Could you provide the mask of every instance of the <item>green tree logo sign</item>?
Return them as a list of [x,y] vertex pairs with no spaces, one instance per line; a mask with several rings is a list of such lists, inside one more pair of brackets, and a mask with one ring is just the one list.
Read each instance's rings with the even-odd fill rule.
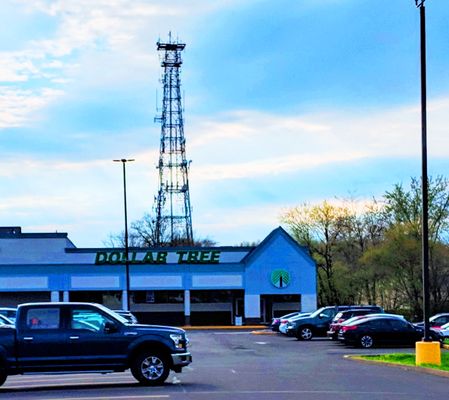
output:
[[291,281],[291,277],[289,272],[285,270],[277,269],[279,270],[274,270],[271,274],[271,283],[277,288],[285,288],[289,285]]

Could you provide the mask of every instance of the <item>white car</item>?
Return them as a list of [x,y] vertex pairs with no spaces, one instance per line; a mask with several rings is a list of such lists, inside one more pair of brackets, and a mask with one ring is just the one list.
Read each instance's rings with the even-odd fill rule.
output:
[[449,323],[445,323],[447,324],[442,325],[438,331],[436,330],[434,331],[437,331],[439,333],[440,337],[441,340],[448,339],[449,339]]
[[296,320],[303,317],[309,316],[312,313],[300,312],[294,316],[287,319],[281,319],[279,327],[279,332],[284,333],[282,334],[287,334],[287,324],[292,321]]

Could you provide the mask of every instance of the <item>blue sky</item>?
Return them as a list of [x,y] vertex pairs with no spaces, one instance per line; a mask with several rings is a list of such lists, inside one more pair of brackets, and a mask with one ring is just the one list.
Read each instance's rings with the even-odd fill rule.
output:
[[[161,127],[153,121],[161,99],[160,68],[156,46],[157,39],[167,40],[169,30],[187,44],[183,57],[182,82],[185,95],[185,133],[187,141],[187,159],[191,159],[190,184],[194,235],[228,245],[260,240],[280,224],[279,217],[284,210],[302,203],[351,197],[362,203],[381,195],[396,183],[408,184],[410,178],[421,175],[419,15],[413,0],[212,0],[3,0],[0,7],[3,28],[0,34],[0,220],[2,226],[22,226],[25,232],[67,232],[77,247],[102,247],[110,234],[123,230],[122,168],[111,159],[127,157],[137,159],[127,170],[129,221],[137,220],[151,210],[158,187],[156,167]],[[428,94],[428,141],[429,175],[448,175],[449,167],[449,1],[427,0]]]

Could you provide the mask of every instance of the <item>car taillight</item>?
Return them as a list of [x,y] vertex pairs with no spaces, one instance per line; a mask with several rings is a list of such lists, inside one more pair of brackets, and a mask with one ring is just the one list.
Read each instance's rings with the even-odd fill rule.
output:
[[345,332],[351,330],[356,330],[358,328],[357,325],[352,325],[354,326],[344,326],[341,328],[343,332]]
[[281,318],[280,323],[283,324],[284,324],[288,322],[288,320],[287,319],[283,319],[283,321]]

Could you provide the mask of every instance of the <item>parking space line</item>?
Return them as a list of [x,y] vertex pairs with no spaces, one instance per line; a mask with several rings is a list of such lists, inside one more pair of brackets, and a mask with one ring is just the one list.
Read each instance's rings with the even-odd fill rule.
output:
[[[57,397],[58,400],[121,400],[119,399],[128,400],[138,400],[166,398],[170,398],[170,395],[132,395],[120,396],[106,395],[108,396],[74,397]],[[42,400],[56,400],[55,398],[48,398]]]

